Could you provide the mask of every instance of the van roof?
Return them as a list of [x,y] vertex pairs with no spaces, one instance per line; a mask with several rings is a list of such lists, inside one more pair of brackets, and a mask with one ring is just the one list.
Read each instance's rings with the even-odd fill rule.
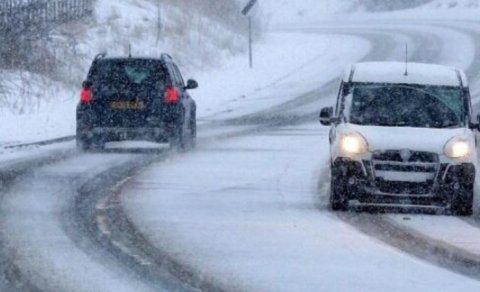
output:
[[352,65],[345,73],[344,78],[344,82],[375,83],[400,84],[434,85],[439,86],[457,86],[468,87],[468,81],[465,74],[462,70],[446,66],[430,64],[416,63],[408,63],[408,75],[405,75],[405,63],[399,62],[365,62]]

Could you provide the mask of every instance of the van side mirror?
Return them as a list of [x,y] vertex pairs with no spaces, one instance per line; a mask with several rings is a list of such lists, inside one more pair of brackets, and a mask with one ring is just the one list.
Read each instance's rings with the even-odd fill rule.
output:
[[189,79],[187,82],[187,84],[185,88],[185,89],[189,90],[190,89],[195,89],[199,87],[197,86],[199,86],[197,81],[192,79]]
[[474,128],[480,131],[480,114],[478,114],[477,117],[476,124]]
[[83,80],[82,87],[84,89],[91,88],[93,86],[93,82],[88,80],[84,81]]
[[326,107],[322,109],[320,113],[320,123],[325,126],[328,126],[332,124],[333,112],[333,107]]

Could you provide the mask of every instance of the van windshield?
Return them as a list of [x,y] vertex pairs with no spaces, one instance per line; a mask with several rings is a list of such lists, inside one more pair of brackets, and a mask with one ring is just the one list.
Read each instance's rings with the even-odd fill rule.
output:
[[402,127],[450,128],[465,126],[466,118],[468,111],[465,105],[461,88],[457,87],[429,86],[394,84],[355,84],[352,91],[345,97],[345,112],[350,123],[361,125],[368,125]]

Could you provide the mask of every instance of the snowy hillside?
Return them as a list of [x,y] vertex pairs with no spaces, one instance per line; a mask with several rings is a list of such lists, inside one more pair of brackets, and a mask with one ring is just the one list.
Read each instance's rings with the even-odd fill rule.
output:
[[[334,57],[329,47],[338,47],[342,50],[352,50],[339,38],[319,38],[315,36],[302,36],[301,43],[297,43],[298,37],[265,35],[255,43],[256,70],[248,70],[245,52],[247,48],[245,33],[246,20],[238,11],[244,2],[212,0],[192,3],[185,9],[186,1],[123,0],[119,1],[97,0],[94,18],[80,23],[73,23],[57,29],[49,38],[47,46],[55,57],[57,70],[44,76],[27,72],[11,71],[0,71],[3,77],[0,83],[0,111],[2,118],[0,125],[0,145],[41,140],[75,134],[75,107],[78,100],[79,87],[85,76],[92,59],[97,53],[105,51],[112,55],[127,55],[130,43],[133,55],[157,56],[162,52],[170,53],[178,62],[186,78],[194,77],[200,81],[200,89],[192,92],[199,104],[200,118],[210,118],[220,112],[232,112],[239,104],[238,100],[261,99],[259,89],[271,87],[286,76],[298,74],[298,80],[303,80],[302,74],[308,74],[309,67],[304,66],[299,71],[299,64],[309,64],[313,67]],[[384,3],[379,0],[306,0],[302,1],[284,0],[265,0],[260,2],[253,14],[274,29],[277,24],[302,22],[307,23],[340,19],[345,12],[363,11],[373,3]],[[424,9],[443,10],[436,7],[473,7],[478,5],[478,0],[436,0],[418,9],[412,9],[414,16],[425,16]],[[230,83],[229,90],[219,96],[218,89],[226,85]],[[407,7],[424,0],[401,1]],[[363,55],[365,46],[362,45],[353,61]],[[255,30],[257,35],[265,29],[257,23]],[[309,74],[311,82],[313,90],[315,83],[315,74]],[[284,91],[283,101],[292,91]],[[250,109],[251,105],[244,102],[244,107]],[[346,60],[336,64],[340,68]],[[279,68],[278,59],[284,60]],[[294,83],[288,89],[296,88]],[[295,59],[285,57],[295,55]],[[17,130],[11,131],[13,124]]]
[[[115,1],[97,0],[93,18],[79,23],[72,23],[59,27],[51,33],[45,46],[51,53],[52,59],[47,61],[55,64],[55,70],[43,75],[17,70],[0,70],[2,77],[0,84],[0,112],[3,120],[0,129],[0,145],[15,143],[15,141],[36,140],[74,134],[75,122],[75,111],[80,85],[84,78],[93,57],[100,52],[106,52],[110,55],[127,55],[130,44],[133,55],[148,56],[158,56],[163,52],[171,53],[188,77],[194,72],[216,67],[225,57],[238,54],[245,50],[244,39],[245,23],[240,16],[232,15],[241,9],[237,2],[212,0],[189,5],[188,10],[182,1],[178,1],[128,0]],[[205,13],[205,7],[215,3],[216,10]],[[21,128],[17,131],[9,131],[13,125]]]

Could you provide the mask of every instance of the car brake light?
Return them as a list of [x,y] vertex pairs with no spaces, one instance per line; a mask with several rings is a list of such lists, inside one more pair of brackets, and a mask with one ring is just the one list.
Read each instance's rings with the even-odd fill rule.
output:
[[83,104],[89,104],[92,102],[93,96],[93,90],[90,86],[90,88],[83,88],[80,95],[80,103]]
[[164,96],[164,101],[167,103],[177,103],[179,99],[179,94],[178,90],[174,87],[169,87],[165,89]]

